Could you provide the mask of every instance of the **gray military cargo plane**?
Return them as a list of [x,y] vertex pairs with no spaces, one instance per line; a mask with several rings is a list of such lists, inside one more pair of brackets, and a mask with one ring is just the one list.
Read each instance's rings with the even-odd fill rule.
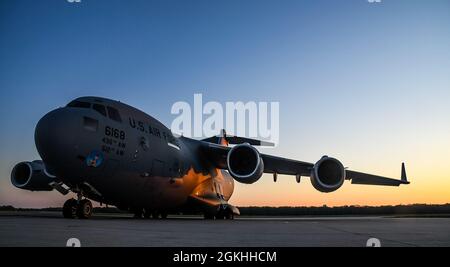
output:
[[339,160],[324,155],[316,164],[262,154],[255,147],[264,143],[260,141],[243,137],[229,136],[223,131],[221,135],[202,140],[174,136],[168,128],[152,117],[137,109],[118,101],[97,97],[81,97],[71,102],[65,107],[54,110],[45,115],[38,123],[35,130],[35,143],[42,160],[18,163],[12,170],[11,179],[13,185],[22,189],[34,191],[47,191],[56,190],[65,195],[71,191],[77,194],[77,199],[69,199],[63,205],[63,215],[67,218],[89,218],[92,214],[92,204],[89,199],[132,212],[138,217],[166,218],[168,213],[195,210],[203,213],[206,219],[230,219],[239,214],[239,210],[228,203],[234,188],[234,180],[247,184],[255,183],[264,173],[271,173],[275,182],[278,174],[293,175],[299,183],[302,176],[310,177],[313,187],[322,192],[332,192],[340,188],[346,179],[355,184],[397,186],[408,183],[403,163],[400,180],[347,170]]

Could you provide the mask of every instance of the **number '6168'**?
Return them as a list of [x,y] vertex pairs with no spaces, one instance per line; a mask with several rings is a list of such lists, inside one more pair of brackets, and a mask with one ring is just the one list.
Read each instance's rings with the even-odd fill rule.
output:
[[121,130],[117,129],[107,126],[105,128],[105,135],[108,136],[112,137],[122,140],[126,139],[125,138],[125,132]]

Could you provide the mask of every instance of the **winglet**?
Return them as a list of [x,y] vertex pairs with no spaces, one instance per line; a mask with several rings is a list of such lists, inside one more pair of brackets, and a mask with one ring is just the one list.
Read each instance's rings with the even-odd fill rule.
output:
[[401,180],[403,184],[409,184],[409,180],[408,182],[406,172],[405,166],[405,163],[402,163],[401,176]]

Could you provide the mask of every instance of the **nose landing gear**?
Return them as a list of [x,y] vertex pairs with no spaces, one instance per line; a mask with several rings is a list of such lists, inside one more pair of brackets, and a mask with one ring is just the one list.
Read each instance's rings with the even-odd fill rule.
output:
[[77,213],[77,201],[73,198],[66,201],[63,206],[63,217],[72,219],[76,217]]
[[91,217],[92,215],[92,211],[93,209],[91,201],[90,201],[87,199],[82,199],[78,204],[77,210],[77,214],[78,218],[83,219],[87,219]]
[[83,199],[78,201],[72,198],[72,199],[67,200],[64,204],[63,209],[63,214],[64,218],[68,218],[73,219],[77,217],[81,219],[87,219],[91,217],[93,209],[91,201],[87,199]]

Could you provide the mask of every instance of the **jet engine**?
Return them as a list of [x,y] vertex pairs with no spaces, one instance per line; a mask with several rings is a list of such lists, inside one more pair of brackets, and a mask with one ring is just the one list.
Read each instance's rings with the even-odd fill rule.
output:
[[321,192],[327,193],[335,191],[340,188],[343,184],[345,179],[345,169],[341,162],[334,158],[324,156],[315,164],[311,172],[311,183],[315,189]]
[[22,162],[17,164],[13,169],[11,174],[11,178],[12,184],[18,188],[27,190],[36,191],[50,191],[54,188],[48,184],[54,181],[56,177],[48,173],[43,162],[38,160],[31,162]]
[[262,176],[264,169],[264,164],[262,159],[258,151],[252,146],[246,143],[244,144],[236,145],[228,152],[227,159],[228,170],[231,176],[237,181],[241,183],[247,184],[251,184],[257,181]]

